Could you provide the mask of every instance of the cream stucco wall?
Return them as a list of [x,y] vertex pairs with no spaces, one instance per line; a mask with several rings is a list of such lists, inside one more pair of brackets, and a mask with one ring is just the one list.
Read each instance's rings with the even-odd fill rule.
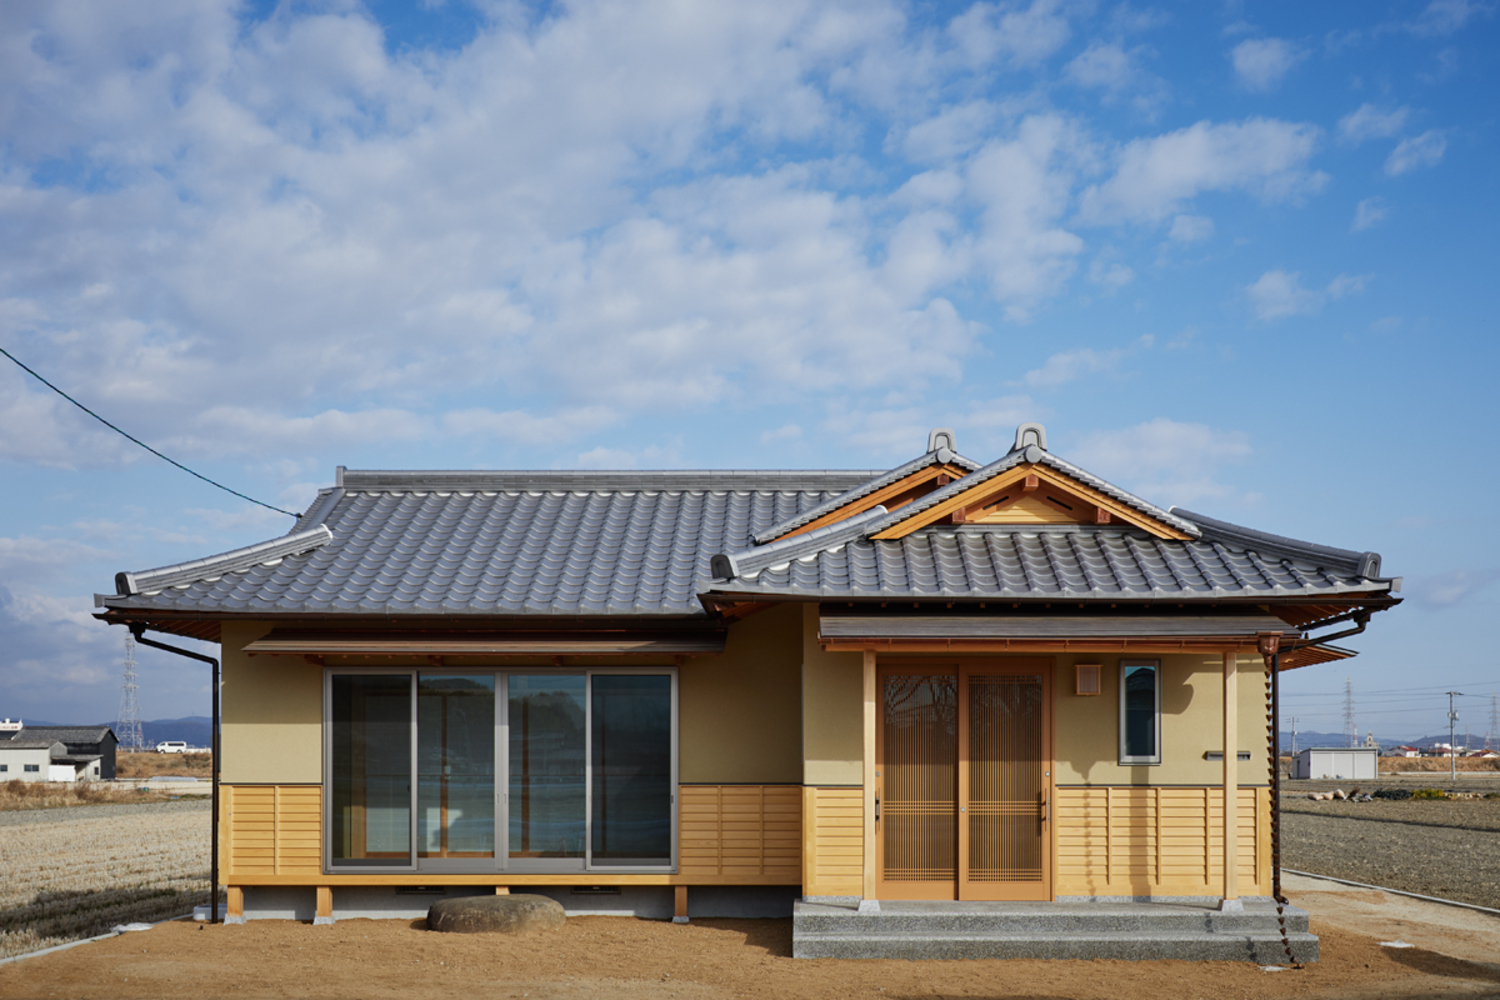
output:
[[[1204,752],[1221,750],[1223,690],[1221,654],[1192,654],[1127,656],[1123,659],[1158,659],[1162,665],[1162,763],[1158,765],[1119,765],[1119,655],[1069,654],[1058,656],[1054,683],[1056,783],[1063,784],[1123,785],[1130,784],[1179,785],[1210,785],[1222,782],[1222,763],[1203,759]],[[1267,676],[1261,656],[1241,655],[1238,659],[1237,722],[1239,749],[1251,752],[1251,760],[1238,764],[1241,784],[1262,784],[1268,781],[1265,708]],[[1075,663],[1101,663],[1101,695],[1084,697],[1074,693]]]
[[816,786],[861,785],[863,781],[862,673],[863,653],[832,653],[822,650],[818,640],[818,609],[813,603],[800,606],[802,618],[802,638],[801,647],[803,783]]
[[802,779],[801,725],[799,671],[802,651],[800,609],[793,604],[775,606],[730,626],[723,655],[688,657],[679,673],[679,779],[685,783],[799,783]]
[[322,779],[322,668],[294,656],[251,656],[243,652],[243,646],[269,632],[271,625],[263,622],[224,623],[222,627],[222,662],[221,779],[227,783],[264,783],[277,784],[320,783]]

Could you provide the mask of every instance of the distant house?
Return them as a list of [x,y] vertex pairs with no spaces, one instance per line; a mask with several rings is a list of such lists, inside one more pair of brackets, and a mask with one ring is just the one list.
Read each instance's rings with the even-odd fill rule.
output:
[[7,721],[7,725],[0,726],[0,780],[46,780],[50,781],[111,780],[116,776],[116,752],[118,741],[109,726],[77,727],[49,726],[27,726]]

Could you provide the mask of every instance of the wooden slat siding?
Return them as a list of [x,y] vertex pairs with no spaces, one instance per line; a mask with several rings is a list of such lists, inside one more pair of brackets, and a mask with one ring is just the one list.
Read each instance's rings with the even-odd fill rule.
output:
[[692,877],[720,876],[725,884],[733,884],[736,878],[784,878],[787,884],[800,884],[803,877],[801,860],[802,838],[802,791],[799,786],[693,785],[680,787],[679,874]]
[[[1216,831],[1222,829],[1222,805],[1215,786],[1194,788],[1109,787],[1063,787],[1057,790],[1057,895],[1217,895],[1221,888],[1223,853]],[[1268,895],[1270,890],[1269,789],[1241,788],[1238,800],[1238,871],[1241,895]]]
[[221,861],[225,879],[252,878],[259,876],[319,875],[322,863],[322,788],[317,786],[222,785],[221,790],[222,834]]
[[805,840],[807,853],[803,860],[803,893],[812,896],[860,896],[863,890],[863,793],[861,787],[807,787],[804,791],[804,823],[807,829]]

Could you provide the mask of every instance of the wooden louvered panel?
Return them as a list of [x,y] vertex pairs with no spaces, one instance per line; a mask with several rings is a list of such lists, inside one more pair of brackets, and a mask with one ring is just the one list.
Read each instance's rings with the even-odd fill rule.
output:
[[320,786],[222,785],[221,790],[221,862],[225,878],[306,874],[315,875],[322,871],[322,790]]
[[785,785],[686,785],[679,789],[679,871],[683,876],[720,877],[731,884],[737,876],[764,883],[767,879],[784,878],[787,885],[802,882],[802,808],[800,787]]
[[[1057,895],[1217,895],[1222,889],[1222,798],[1219,786],[1187,788],[1095,787],[1057,790]],[[1238,800],[1238,852],[1236,860],[1242,895],[1264,895],[1270,892],[1269,849],[1269,789],[1242,788]]]
[[862,892],[863,834],[863,793],[860,787],[809,787],[804,790],[803,888],[807,896],[856,896]]

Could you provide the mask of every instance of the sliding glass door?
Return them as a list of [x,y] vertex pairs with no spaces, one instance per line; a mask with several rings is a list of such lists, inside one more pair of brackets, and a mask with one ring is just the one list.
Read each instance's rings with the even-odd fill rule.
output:
[[328,861],[329,868],[395,868],[440,872],[512,871],[560,874],[600,869],[672,870],[676,853],[676,673],[670,669],[624,671],[606,670],[429,671],[410,669],[328,671],[325,721]]

